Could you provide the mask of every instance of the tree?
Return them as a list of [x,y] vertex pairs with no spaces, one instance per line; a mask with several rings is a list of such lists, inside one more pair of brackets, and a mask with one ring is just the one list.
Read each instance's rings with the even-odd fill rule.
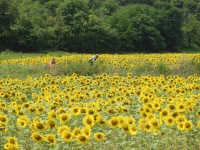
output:
[[186,46],[189,47],[191,46],[191,43],[194,43],[200,46],[199,44],[200,44],[199,40],[200,36],[200,21],[197,20],[195,15],[194,15],[190,13],[190,15],[189,13],[186,20],[185,18],[185,21],[183,23],[182,30],[184,34],[184,39],[186,42],[187,43]]
[[115,29],[112,29],[106,22],[99,18],[95,15],[89,15],[89,19],[86,30],[84,36],[84,49],[88,51],[87,52],[95,53],[99,53],[106,52],[106,53],[117,52],[119,49],[119,42],[118,35]]
[[88,17],[89,19],[88,14],[89,14],[87,6],[83,1],[79,0],[69,0],[59,5],[58,12],[58,17],[61,18],[60,22],[61,22],[56,32],[59,37],[61,40],[60,48],[62,48],[62,49],[67,47],[70,51],[74,51],[79,49],[81,52],[81,48],[83,44],[83,40],[85,29],[86,25],[87,27]]
[[0,0],[0,43],[1,47],[3,45],[9,44],[10,38],[12,35],[12,30],[11,28],[14,23],[15,23],[16,18],[18,14],[18,11],[16,7],[12,4],[11,0]]
[[28,52],[29,51],[35,51],[37,47],[36,42],[37,37],[34,31],[34,28],[31,22],[28,17],[24,16],[22,16],[18,21],[18,23],[13,26],[14,35],[13,39],[14,38],[16,39],[14,44],[19,48],[17,49],[21,49],[20,50]]
[[125,5],[137,3],[151,5],[152,6],[156,0],[115,0],[121,5]]
[[154,13],[154,8],[151,7],[146,5],[131,5],[123,7],[121,10],[117,11],[119,12],[114,13],[112,17],[110,17],[110,21],[111,27],[115,28],[117,29],[121,45],[120,49],[124,50],[133,51],[157,51],[163,49],[165,45],[164,40],[160,34],[160,33],[156,28],[155,23],[152,17],[150,16]]
[[158,10],[154,17],[155,18],[156,26],[157,26],[156,28],[160,31],[161,35],[165,40],[166,46],[166,50],[175,51],[180,45],[181,47],[182,35],[181,26],[183,19],[181,10],[175,7],[169,5],[165,3],[161,3],[161,7],[158,6],[160,5],[155,6],[160,8],[160,10]]

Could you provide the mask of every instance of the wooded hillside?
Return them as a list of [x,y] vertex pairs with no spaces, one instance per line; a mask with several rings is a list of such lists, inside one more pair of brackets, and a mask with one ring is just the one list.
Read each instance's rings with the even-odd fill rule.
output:
[[173,52],[180,48],[190,47],[193,45],[200,46],[200,4],[199,0],[0,0],[0,49],[3,50],[8,48],[13,50],[27,52],[37,52],[43,49],[49,50],[56,49],[72,52],[96,53],[131,52],[158,52],[162,51]]

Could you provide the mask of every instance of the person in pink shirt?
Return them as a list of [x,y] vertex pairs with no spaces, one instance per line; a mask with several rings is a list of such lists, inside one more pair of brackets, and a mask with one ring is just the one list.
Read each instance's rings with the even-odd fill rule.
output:
[[56,62],[55,58],[53,58],[48,65],[48,67],[52,68],[56,66]]

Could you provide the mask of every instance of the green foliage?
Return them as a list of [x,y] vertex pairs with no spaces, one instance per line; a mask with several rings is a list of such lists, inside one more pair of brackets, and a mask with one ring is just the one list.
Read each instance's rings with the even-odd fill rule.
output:
[[136,3],[140,3],[144,4],[153,5],[156,0],[117,0],[117,2],[121,5],[126,5]]
[[190,47],[192,43],[194,43],[200,46],[200,40],[199,42],[200,32],[200,21],[197,20],[195,15],[191,14],[188,14],[187,17],[183,23],[182,28],[183,34],[184,32],[184,37],[186,44],[186,46]]
[[[163,5],[167,3],[163,3],[162,6],[161,5],[162,9],[158,10],[158,12],[155,18],[156,25],[161,34],[161,35],[165,40],[166,47],[165,49],[172,51],[174,51],[180,46],[182,38],[181,25],[181,24],[183,20],[182,15],[182,11],[179,9],[171,6],[167,4],[168,5]],[[156,7],[160,7],[161,6],[158,6]]]
[[164,40],[161,36],[159,31],[156,28],[154,20],[151,17],[155,9],[149,6],[141,5],[130,5],[125,7],[124,7],[119,11],[112,15],[114,16],[110,18],[110,20],[112,27],[117,29],[119,33],[119,37],[121,42],[121,49],[127,50],[132,51],[130,50],[143,51],[149,51],[153,52],[158,51],[164,47]]
[[167,76],[165,75],[169,75],[169,71],[171,70],[167,67],[167,65],[162,62],[160,62],[156,67],[158,74],[161,74]]
[[12,26],[15,22],[15,20],[18,14],[17,8],[13,5],[11,0],[0,0],[0,49],[4,48],[3,47],[3,44],[11,42],[11,39],[10,39],[13,33],[12,32],[11,26],[12,28]]
[[31,49],[29,50],[34,50],[35,46],[35,40],[37,37],[37,36],[34,31],[34,28],[31,21],[30,22],[29,18],[22,16],[22,17],[18,23],[19,24],[15,24],[15,26],[13,28],[14,34],[17,42],[16,45],[17,45],[21,48],[25,50]]
[[28,52],[29,51],[38,51],[41,49],[59,49],[74,52],[112,53],[121,51],[126,52],[132,51],[145,52],[174,51],[179,48],[196,46],[200,46],[199,39],[200,35],[199,31],[200,13],[200,2],[197,0],[117,0],[0,0],[0,49],[6,49],[6,48]]

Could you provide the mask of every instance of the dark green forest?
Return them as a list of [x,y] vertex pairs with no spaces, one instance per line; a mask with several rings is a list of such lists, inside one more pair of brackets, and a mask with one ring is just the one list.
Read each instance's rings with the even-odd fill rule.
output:
[[39,52],[42,50],[61,50],[70,52],[85,53],[107,53],[130,52],[174,52],[178,49],[183,48],[188,48],[192,46],[200,47],[200,0],[0,0],[0,50],[11,49],[15,51],[30,52]]

